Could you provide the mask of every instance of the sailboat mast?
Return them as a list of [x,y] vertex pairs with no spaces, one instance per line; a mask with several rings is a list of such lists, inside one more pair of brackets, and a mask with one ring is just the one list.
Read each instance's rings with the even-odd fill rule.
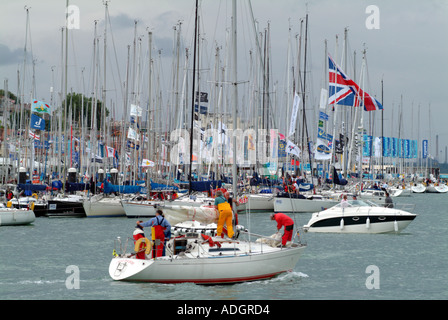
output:
[[66,132],[67,114],[67,100],[68,78],[68,29],[69,31],[68,24],[68,20],[69,14],[68,10],[69,6],[69,0],[66,0],[66,15],[65,38],[65,62],[64,85],[64,95],[63,93],[64,108],[65,112],[64,113],[64,130],[65,140],[64,149],[65,153],[63,171],[63,190],[65,190],[66,183],[67,163],[68,163],[67,158],[67,136]]
[[[232,75],[233,91],[233,107],[232,111],[233,125],[233,131],[237,130],[237,107],[238,101],[237,78],[237,19],[236,0],[232,0],[232,31],[233,53]],[[236,135],[234,134],[232,138],[233,142],[233,158],[232,173],[233,191],[233,195],[235,199],[237,195],[237,179],[236,156]]]
[[126,76],[125,89],[124,102],[123,100],[124,106],[124,114],[122,119],[121,150],[121,158],[120,160],[121,168],[120,168],[123,173],[123,176],[126,181],[127,168],[126,157],[125,139],[126,135],[126,122],[128,111],[128,105],[129,83],[130,61],[130,45],[128,45],[127,48],[127,55]]
[[102,139],[101,139],[104,147],[106,147],[106,126],[107,128],[106,114],[105,109],[106,111],[106,92],[107,88],[106,85],[107,79],[106,75],[107,67],[106,57],[107,51],[107,34],[108,12],[108,0],[103,0],[103,3],[105,7],[105,15],[104,38],[104,43],[103,62],[104,66],[103,67],[103,86],[102,99],[101,108],[103,125],[102,128]]
[[[383,158],[384,152],[384,112],[384,108],[381,111],[381,134],[382,138],[381,145],[381,174],[383,179],[385,178],[384,171],[384,156]],[[383,85],[383,78],[381,81],[381,103],[384,107],[384,102]]]
[[[27,59],[27,44],[28,40],[29,22],[29,7],[25,6],[26,14],[26,28],[25,37],[24,56],[23,69],[23,73],[21,81],[21,93],[17,96],[21,97],[21,101],[20,106],[21,104],[20,121],[19,130],[22,130],[24,127],[24,105],[25,97],[24,93],[25,87],[25,76],[26,72],[25,71]],[[17,175],[19,178],[20,170],[20,164],[22,153],[22,139],[26,136],[28,136],[28,134],[24,129],[22,133],[19,137],[18,160],[18,167],[17,165],[18,171]],[[24,166],[26,166],[26,158],[24,162]]]
[[194,42],[193,65],[193,73],[192,94],[191,117],[191,121],[190,126],[191,130],[190,135],[190,144],[189,175],[189,193],[193,192],[192,191],[192,187],[191,183],[192,173],[193,151],[193,131],[194,125],[195,103],[195,96],[196,78],[195,74],[196,66],[197,42],[198,40],[198,0],[196,0],[195,11],[195,21]]
[[303,95],[302,97],[303,101],[302,106],[303,104],[303,127],[305,131],[304,133],[306,137],[307,146],[308,150],[309,160],[310,165],[311,177],[312,178],[313,167],[313,163],[311,153],[310,144],[307,126],[306,119],[306,114],[305,110],[306,104],[306,76],[307,54],[307,45],[308,23],[308,14],[306,15],[305,28],[305,38],[304,59],[304,66],[303,87]]
[[[152,83],[152,32],[148,31],[148,94],[147,117],[147,128],[146,132],[148,140],[147,142],[148,158],[150,160],[155,159],[150,156],[153,154],[152,149],[152,141],[151,137],[152,123],[151,117],[152,117],[151,111],[152,103],[151,104],[152,95],[151,97]],[[150,170],[147,170],[146,181],[147,188],[147,192],[148,200],[150,195],[151,183],[151,179],[149,174]]]

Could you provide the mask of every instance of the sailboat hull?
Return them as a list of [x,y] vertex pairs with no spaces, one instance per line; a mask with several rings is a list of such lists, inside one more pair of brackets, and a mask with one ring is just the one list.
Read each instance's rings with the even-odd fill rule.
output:
[[29,224],[33,223],[35,220],[35,215],[33,211],[32,210],[22,209],[15,209],[4,208],[0,209],[0,226],[26,225]]
[[429,193],[444,193],[448,192],[448,186],[446,185],[442,185],[443,184],[439,185],[428,185],[426,188],[426,192]]
[[274,212],[283,212],[281,213],[290,212],[290,213],[297,212],[317,212],[331,207],[339,203],[339,201],[328,199],[324,199],[320,198],[316,199],[284,198],[276,198],[274,204]]
[[83,207],[83,201],[68,201],[52,200],[48,200],[48,210],[46,216],[49,217],[86,217],[85,211]]
[[129,218],[147,218],[154,217],[156,213],[157,208],[159,205],[163,205],[163,201],[130,201],[122,200],[121,203],[126,216]]
[[424,185],[420,184],[416,184],[416,185],[411,186],[411,189],[413,193],[425,193],[426,191],[426,187]]
[[125,212],[122,206],[119,198],[105,198],[97,199],[91,198],[93,199],[88,199],[84,200],[83,207],[85,211],[87,217],[122,217],[126,216]]
[[271,278],[279,274],[292,270],[295,266],[305,246],[297,246],[283,249],[275,248],[268,249],[264,244],[264,252],[261,248],[261,244],[252,243],[251,253],[245,252],[240,248],[238,254],[225,254],[229,251],[233,253],[232,246],[222,247],[222,255],[217,254],[212,256],[195,258],[194,253],[183,256],[168,257],[146,260],[123,258],[113,258],[109,267],[109,273],[113,280],[165,283],[183,283],[187,282],[199,284],[225,284],[251,281]]
[[241,201],[237,207],[238,212],[249,211],[254,212],[252,211],[257,211],[268,212],[274,210],[274,203],[275,197],[271,194],[261,195],[255,194],[247,195],[247,199],[245,198]]

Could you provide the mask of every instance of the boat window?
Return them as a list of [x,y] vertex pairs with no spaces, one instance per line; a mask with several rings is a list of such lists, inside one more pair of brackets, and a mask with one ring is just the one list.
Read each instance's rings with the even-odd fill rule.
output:
[[352,206],[369,206],[369,204],[361,200],[349,200],[349,204]]

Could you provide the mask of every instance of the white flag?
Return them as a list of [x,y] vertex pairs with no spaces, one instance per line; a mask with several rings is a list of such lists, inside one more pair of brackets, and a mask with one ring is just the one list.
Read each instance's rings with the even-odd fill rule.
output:
[[36,134],[30,130],[29,131],[29,137],[34,139],[35,140],[40,140],[40,136]]
[[296,126],[297,116],[300,103],[300,97],[296,92],[294,98],[294,99],[292,112],[291,117],[290,125],[288,137],[292,136],[294,134]]
[[115,155],[115,149],[111,147],[106,146],[106,153],[107,157],[112,157],[112,159]]
[[154,167],[155,165],[156,164],[152,161],[148,159],[143,159],[142,162],[142,167]]
[[131,105],[130,115],[132,116],[136,116],[141,117],[142,115],[142,108],[139,107],[139,106],[132,104]]
[[299,147],[294,144],[294,143],[289,140],[287,140],[287,144],[285,148],[285,151],[290,154],[293,154],[300,158],[301,154],[301,151]]
[[328,99],[328,90],[327,90],[323,88],[321,90],[320,103],[319,105],[320,109],[321,109],[325,110],[327,105]]
[[127,138],[130,139],[136,140],[137,138],[137,133],[134,129],[130,128],[129,127]]
[[329,147],[330,142],[317,138],[314,153],[316,161],[317,160],[327,160],[331,159],[331,156],[332,154],[330,146]]
[[375,156],[376,158],[380,158],[381,156],[381,139],[379,137],[375,137],[374,144],[374,148]]

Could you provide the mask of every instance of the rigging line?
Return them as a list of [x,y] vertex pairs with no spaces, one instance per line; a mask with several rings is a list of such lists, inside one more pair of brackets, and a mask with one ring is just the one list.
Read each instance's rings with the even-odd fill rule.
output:
[[[210,49],[211,53],[210,56],[214,56],[215,54],[215,50],[217,45],[216,41],[216,37],[219,20],[218,17],[222,16],[221,12],[222,0],[220,0],[219,3],[217,11],[217,16],[216,20],[215,27],[212,39],[212,43],[214,44]],[[225,16],[227,16],[226,14]]]
[[[108,22],[109,22],[110,33],[112,40],[112,45],[114,53],[115,61],[117,69],[118,77],[118,79],[120,86],[119,87],[121,90],[122,97],[124,97],[125,93],[125,91],[124,86],[121,85],[123,82],[122,83],[122,78],[119,66],[118,58],[117,53],[114,36],[112,29],[112,25],[110,19],[109,10],[108,12],[108,9],[106,13]],[[105,22],[106,24],[107,22],[107,21]]]
[[[29,21],[28,26],[28,32],[30,47],[30,55],[32,66],[33,64],[32,71],[34,68],[34,64],[35,62],[32,43],[31,28],[30,26],[31,24]],[[35,99],[37,96],[35,84],[35,80],[31,76],[32,89],[31,93],[32,92],[34,96],[31,97],[31,99]],[[35,77],[34,72],[32,72],[32,73]]]

